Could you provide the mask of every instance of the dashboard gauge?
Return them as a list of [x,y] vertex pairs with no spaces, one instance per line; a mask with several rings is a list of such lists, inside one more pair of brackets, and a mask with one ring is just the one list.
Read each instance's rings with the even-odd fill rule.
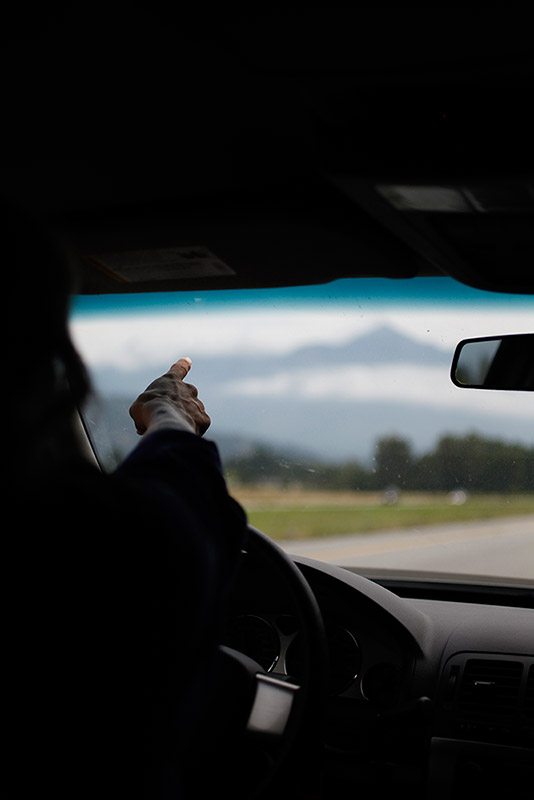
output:
[[[326,626],[326,632],[329,655],[329,693],[338,694],[345,690],[357,677],[361,664],[360,648],[356,639],[347,629],[340,625],[332,624]],[[286,654],[286,672],[298,678],[302,672],[301,659],[302,655],[298,635],[292,642]]]
[[253,615],[242,615],[234,618],[229,622],[224,640],[224,644],[241,652],[253,659],[267,672],[272,671],[280,656],[280,641],[277,633],[273,626],[266,620],[259,616]]
[[394,704],[398,698],[401,686],[402,673],[397,666],[387,663],[379,663],[371,667],[365,674],[362,681],[362,693],[366,699],[384,707]]
[[361,665],[361,655],[360,648],[356,639],[350,631],[340,625],[327,626],[327,635],[330,657],[329,688],[332,694],[338,694],[345,690],[354,680],[358,675]]

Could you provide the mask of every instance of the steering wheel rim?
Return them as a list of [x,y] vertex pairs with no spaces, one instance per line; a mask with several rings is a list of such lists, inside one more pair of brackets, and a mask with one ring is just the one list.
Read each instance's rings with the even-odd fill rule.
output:
[[302,638],[305,651],[309,658],[303,658],[303,695],[321,703],[325,703],[328,677],[328,654],[325,631],[321,612],[315,596],[301,571],[279,545],[258,529],[248,525],[248,540],[246,550],[272,563],[275,569],[291,588],[298,618],[301,624],[299,634]]
[[[224,695],[220,706],[214,713],[219,717],[214,726],[220,725],[221,717],[228,713],[239,718],[239,729],[235,743],[223,724],[225,735],[224,747],[231,761],[237,760],[237,769],[243,768],[246,786],[235,782],[228,788],[233,797],[258,799],[271,794],[273,783],[293,780],[300,755],[306,758],[306,771],[310,771],[310,764],[317,766],[321,747],[321,730],[327,694],[328,661],[326,640],[321,612],[315,597],[302,573],[283,550],[261,531],[249,525],[241,569],[246,569],[249,558],[258,559],[265,568],[271,571],[276,581],[284,583],[291,599],[292,611],[297,619],[302,657],[302,669],[299,675],[298,689],[293,696],[287,722],[281,732],[251,730],[248,724],[252,717],[252,709],[257,707],[258,683],[271,678],[261,666],[248,657],[227,647],[220,648],[221,663],[225,668],[220,690]],[[219,770],[218,787],[224,785],[225,781],[236,781],[229,763]],[[253,752],[259,766],[250,766],[245,762]],[[254,785],[250,786],[248,776],[254,772]],[[252,691],[245,683],[256,680]],[[256,782],[256,771],[264,772]],[[283,684],[276,676],[273,683]]]

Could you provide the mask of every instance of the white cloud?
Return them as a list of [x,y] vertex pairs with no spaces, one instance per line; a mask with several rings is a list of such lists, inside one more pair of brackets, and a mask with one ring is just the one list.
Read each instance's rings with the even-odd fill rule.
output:
[[334,312],[321,315],[314,311],[242,311],[234,309],[231,314],[220,311],[194,314],[126,315],[116,317],[92,317],[73,320],[71,327],[74,341],[89,363],[109,366],[136,367],[140,364],[160,363],[162,359],[171,361],[181,355],[220,355],[252,353],[285,353],[307,344],[323,342],[335,343],[344,341],[356,332],[364,332],[374,325],[372,321],[358,325],[354,319]]
[[408,364],[382,364],[378,366],[354,365],[343,365],[330,368],[325,373],[312,373],[309,369],[278,373],[272,376],[252,378],[226,384],[225,392],[230,395],[263,398],[272,397],[299,400],[331,400],[333,405],[338,401],[382,401],[386,400],[423,404],[428,407],[460,408],[498,414],[520,416],[534,421],[534,407],[530,393],[490,392],[460,389],[451,383],[447,371],[441,367],[423,366]]
[[367,332],[376,326],[387,325],[420,341],[446,348],[451,352],[460,339],[474,336],[533,331],[533,313],[522,312],[510,314],[484,311],[448,311],[438,307],[411,310],[395,309],[377,312],[367,312],[344,305],[334,310],[309,308],[302,310],[277,309],[252,311],[233,308],[225,310],[209,310],[200,304],[186,313],[130,314],[74,318],[71,324],[72,337],[89,366],[115,366],[126,369],[173,361],[181,355],[233,355],[256,353],[285,354],[302,346],[323,343],[342,343]]

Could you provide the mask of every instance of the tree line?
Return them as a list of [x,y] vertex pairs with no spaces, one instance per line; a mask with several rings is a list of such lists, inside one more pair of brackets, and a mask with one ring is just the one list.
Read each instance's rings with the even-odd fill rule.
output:
[[356,460],[335,464],[295,457],[290,459],[275,448],[259,445],[245,455],[235,456],[226,462],[225,470],[229,478],[246,485],[271,483],[280,486],[298,485],[304,488],[338,490],[383,491],[390,487],[405,491],[425,491],[450,492],[456,489],[472,492],[494,492],[517,493],[532,492],[534,488],[534,448],[483,437],[475,433],[463,436],[445,435],[440,438],[432,451],[417,456],[408,440],[399,436],[388,436],[379,439],[376,443],[372,465],[368,467]]

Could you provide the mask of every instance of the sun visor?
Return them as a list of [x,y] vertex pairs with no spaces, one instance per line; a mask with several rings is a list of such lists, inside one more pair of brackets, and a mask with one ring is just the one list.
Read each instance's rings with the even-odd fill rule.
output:
[[97,269],[107,277],[120,284],[133,284],[176,281],[210,277],[217,277],[236,274],[231,268],[205,246],[186,246],[97,254],[84,257],[86,262]]

